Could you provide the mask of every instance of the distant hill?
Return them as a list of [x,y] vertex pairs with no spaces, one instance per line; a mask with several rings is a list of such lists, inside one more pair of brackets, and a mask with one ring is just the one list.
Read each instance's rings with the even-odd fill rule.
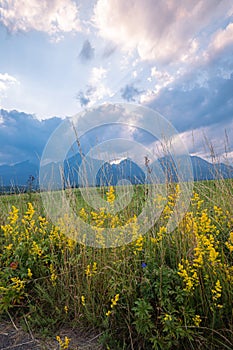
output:
[[30,179],[33,179],[33,185],[36,190],[38,187],[38,182],[39,166],[38,164],[34,164],[28,161],[23,161],[25,162],[21,162],[14,165],[4,165],[0,166],[0,192],[2,189],[2,191],[6,188],[11,190],[16,189],[14,190],[22,188],[21,189],[25,188],[26,189],[29,185]]
[[[79,176],[79,167],[82,162],[82,158],[80,153],[64,161],[64,164],[50,163],[41,169],[45,184],[49,185],[53,179],[54,182],[52,188],[55,189],[67,187],[86,186],[86,179],[89,186],[111,185],[116,185],[119,180],[125,179],[131,181],[132,184],[141,184],[145,182],[146,168],[142,169],[130,159],[125,159],[117,164],[86,158],[81,184]],[[33,186],[38,189],[39,164],[34,164],[29,161],[25,161],[14,165],[0,165],[0,190],[6,187],[10,187],[27,186],[29,178],[32,175],[35,179]],[[233,178],[233,167],[222,163],[212,164],[201,158],[196,156],[190,156],[193,169],[194,181],[207,180]],[[168,157],[164,157],[157,160],[156,165],[152,163],[150,167],[156,174],[158,182],[173,181],[178,181],[176,167],[172,159]],[[48,174],[57,174],[57,179],[48,178]],[[178,166],[182,163],[182,158],[177,161]],[[156,168],[159,164],[160,172],[156,173]],[[99,169],[95,175],[93,169]]]
[[146,178],[144,171],[135,163],[129,159],[124,159],[118,164],[114,164],[116,163],[111,164],[107,162],[100,168],[97,174],[96,181],[96,185],[99,186],[104,186],[109,184],[113,185],[117,185],[118,181],[122,180],[126,180],[130,181],[133,185],[139,184],[143,184],[145,181],[145,176]]
[[221,163],[212,164],[201,158],[196,156],[192,156],[191,159],[193,168],[193,172],[195,181],[198,180],[212,180],[221,178],[225,179],[229,178],[233,178],[233,168],[232,166]]
[[[193,175],[194,181],[210,180],[221,179],[233,178],[233,167],[229,165],[222,163],[217,163],[213,164],[199,157],[195,156],[190,156],[193,171]],[[171,181],[178,182],[177,171],[176,166],[173,159],[170,157],[161,157],[156,162],[156,167],[159,164],[163,172],[163,178],[160,174],[160,182]],[[183,157],[181,156],[176,159],[177,166],[180,170],[180,172],[184,179],[190,175],[182,173],[182,167]],[[153,162],[151,166],[153,171],[154,166]],[[188,169],[184,167],[184,171]]]

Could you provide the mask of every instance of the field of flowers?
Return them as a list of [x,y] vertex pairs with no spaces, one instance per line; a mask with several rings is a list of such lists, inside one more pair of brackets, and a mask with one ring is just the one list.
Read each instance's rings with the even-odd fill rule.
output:
[[[2,209],[0,231],[0,309],[2,320],[10,315],[14,319],[25,318],[32,329],[36,329],[47,335],[56,334],[60,349],[70,349],[69,338],[61,338],[58,331],[63,325],[94,327],[102,332],[101,341],[104,349],[233,349],[233,180],[208,184],[199,183],[195,186],[189,209],[176,229],[171,233],[167,233],[166,224],[173,210],[179,190],[179,186],[172,186],[160,219],[145,236],[138,235],[137,216],[128,209],[124,215],[107,213],[103,208],[98,212],[86,207],[79,207],[79,216],[101,232],[102,227],[130,226],[138,238],[130,244],[114,248],[93,248],[77,243],[46,219],[37,200],[25,204],[27,197],[14,196],[14,204],[11,196],[0,198]],[[109,187],[103,194],[110,205],[116,200],[115,188]],[[159,206],[162,199],[157,199],[154,204]],[[7,206],[11,207],[6,216]]]

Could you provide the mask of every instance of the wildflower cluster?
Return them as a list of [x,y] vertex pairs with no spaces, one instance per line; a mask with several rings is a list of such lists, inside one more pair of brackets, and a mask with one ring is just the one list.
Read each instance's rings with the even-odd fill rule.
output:
[[115,200],[115,193],[114,188],[115,187],[111,186],[110,187],[106,194],[107,198],[107,202],[111,204],[113,204]]
[[[85,237],[86,232],[80,232],[80,226],[71,225],[71,218],[66,215],[60,221],[59,227],[52,225],[30,202],[23,213],[13,205],[9,214],[5,214],[0,230],[0,311],[4,313],[10,309],[10,315],[23,315],[31,327],[42,328],[48,327],[47,331],[56,331],[61,324],[84,324],[88,327],[98,327],[103,334],[104,348],[138,348],[143,349],[174,349],[199,348],[200,344],[205,348],[217,348],[215,340],[225,339],[230,349],[232,341],[228,335],[232,334],[233,264],[233,219],[232,210],[212,201],[206,201],[206,196],[195,190],[189,209],[176,229],[172,232],[167,231],[167,222],[176,209],[176,204],[179,199],[179,186],[172,184],[166,187],[168,196],[159,194],[150,201],[161,214],[157,222],[145,235],[141,235],[138,217],[142,210],[147,194],[144,186],[135,186],[133,199],[128,205],[125,211],[114,212],[117,206],[114,187],[104,188],[102,194],[107,201],[106,208],[93,209],[87,206],[82,208],[82,201],[77,201],[77,212],[82,220],[93,227],[98,247],[105,247],[108,236],[106,228],[118,228],[117,248],[97,249],[77,242],[73,237]],[[70,338],[57,336],[58,348],[67,350],[71,345]],[[132,243],[120,246],[125,237]],[[64,232],[70,233],[68,238]]]
[[215,285],[213,289],[211,290],[212,294],[212,299],[214,303],[214,305],[218,307],[218,308],[222,308],[223,307],[220,303],[219,305],[219,299],[221,298],[222,292],[222,287],[219,280],[217,280]]
[[15,306],[26,305],[30,308],[30,304],[33,299],[33,292],[32,288],[33,282],[39,278],[44,283],[51,283],[53,289],[57,285],[59,261],[58,256],[62,259],[61,251],[65,255],[67,251],[70,251],[71,239],[67,238],[58,228],[51,226],[45,218],[41,216],[37,216],[34,208],[32,204],[28,203],[26,211],[23,215],[19,215],[19,211],[14,205],[9,213],[6,223],[0,227],[2,234],[0,237],[1,248],[0,253],[0,263],[4,272],[0,276],[0,292],[1,296],[0,309],[6,310]]
[[178,266],[178,275],[181,276],[185,285],[184,290],[188,292],[191,292],[198,284],[198,277],[197,273],[194,268],[191,267],[187,258],[184,262],[184,264],[179,263]]
[[[216,276],[223,275],[231,279],[231,264],[223,264],[223,259],[226,261],[226,257],[223,258],[223,246],[220,243],[220,230],[225,226],[227,231],[228,227],[225,223],[227,219],[231,222],[228,211],[224,216],[222,210],[219,206],[214,206],[214,216],[210,215],[207,208],[202,208],[204,201],[200,199],[199,194],[195,193],[192,199],[193,211],[187,213],[180,228],[186,232],[189,240],[189,255],[178,264],[178,275],[182,278],[184,286],[184,291],[191,293],[202,285],[209,294],[212,301],[209,306],[213,312],[216,308],[220,309],[224,306],[218,302],[222,295],[222,289],[220,281]],[[231,233],[228,241],[224,243],[227,248],[231,251]]]
[[86,276],[89,277],[90,277],[96,274],[97,272],[97,264],[95,261],[92,266],[89,264],[88,264],[86,269],[85,272]]

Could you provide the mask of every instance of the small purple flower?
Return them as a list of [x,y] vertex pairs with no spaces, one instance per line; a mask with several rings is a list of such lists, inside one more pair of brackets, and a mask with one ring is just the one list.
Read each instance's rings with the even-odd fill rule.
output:
[[143,261],[141,265],[143,269],[144,268],[147,267],[147,264],[144,262]]

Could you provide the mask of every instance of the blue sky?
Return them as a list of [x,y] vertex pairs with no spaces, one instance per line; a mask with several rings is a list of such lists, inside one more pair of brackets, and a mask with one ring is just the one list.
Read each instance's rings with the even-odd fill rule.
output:
[[[10,0],[0,2],[0,109],[7,111],[15,110],[26,113],[20,117],[0,112],[0,164],[16,162],[31,157],[29,149],[39,153],[48,135],[57,124],[57,120],[41,124],[42,119],[71,116],[84,109],[106,102],[130,102],[142,104],[158,111],[177,128],[191,153],[208,158],[208,146],[204,145],[205,137],[212,143],[218,155],[224,157],[224,150],[227,142],[229,160],[233,159],[233,0],[157,0],[82,0],[78,1],[66,0]],[[34,136],[26,145],[14,142],[23,137],[23,130],[28,127]]]

